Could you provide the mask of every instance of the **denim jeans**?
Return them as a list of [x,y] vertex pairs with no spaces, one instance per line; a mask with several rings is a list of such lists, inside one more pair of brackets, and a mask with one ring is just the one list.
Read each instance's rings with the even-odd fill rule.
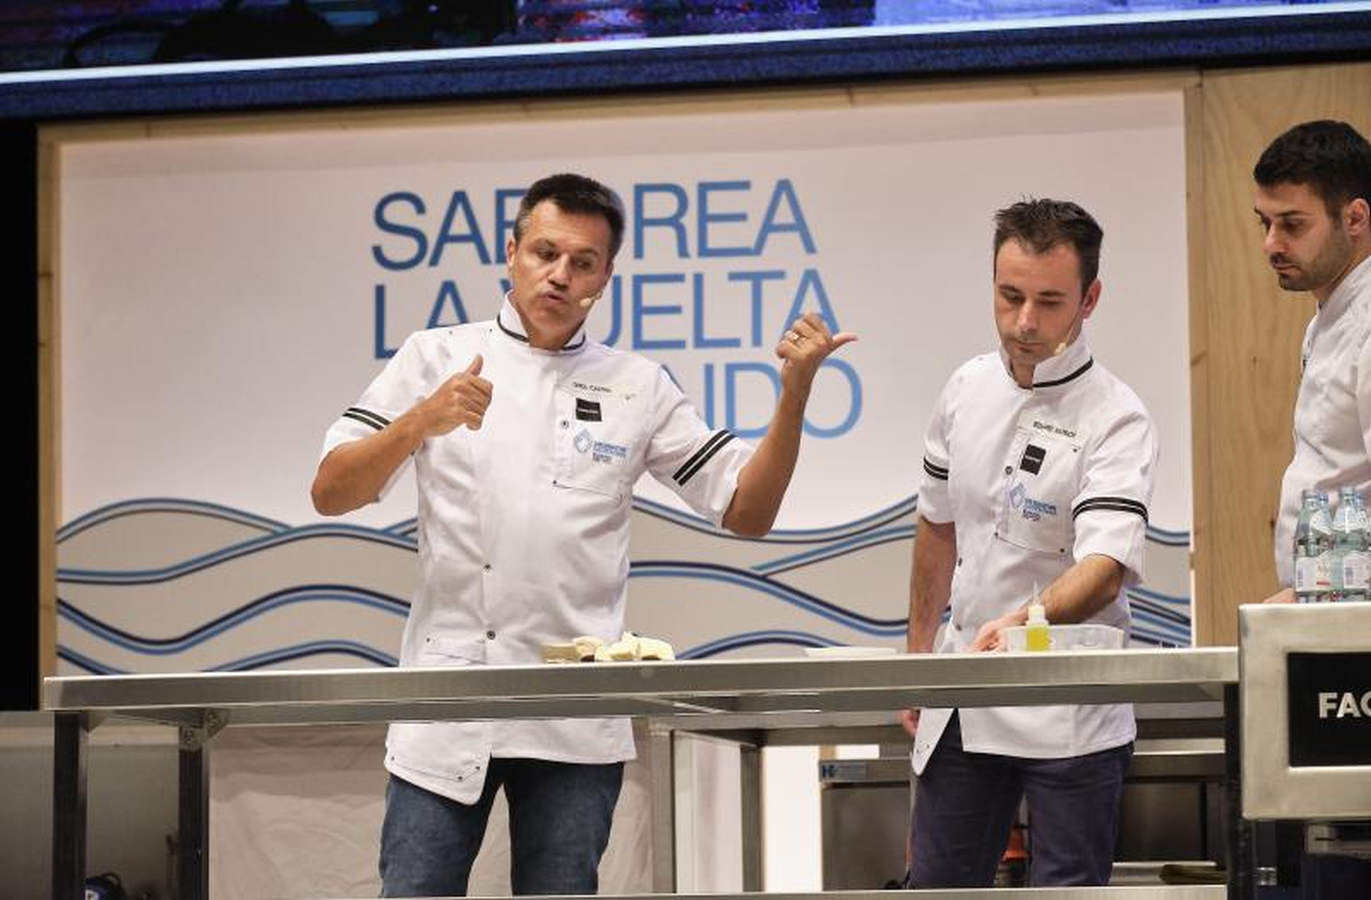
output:
[[1132,743],[1083,756],[1049,759],[1034,759],[968,752],[963,749],[958,716],[954,714],[916,785],[913,799],[910,886],[917,888],[990,887],[1022,796],[1028,798],[1030,859],[1029,880],[1031,886],[1105,885],[1110,879],[1123,778],[1132,756]]
[[508,803],[511,850],[511,881],[514,894],[595,894],[598,887],[598,865],[607,843],[613,814],[622,782],[624,764],[584,765],[529,759],[491,759],[481,797],[472,806],[456,802],[391,776],[386,790],[386,812],[381,836],[380,869],[383,897],[465,896],[471,869],[483,838],[495,791],[503,786]]

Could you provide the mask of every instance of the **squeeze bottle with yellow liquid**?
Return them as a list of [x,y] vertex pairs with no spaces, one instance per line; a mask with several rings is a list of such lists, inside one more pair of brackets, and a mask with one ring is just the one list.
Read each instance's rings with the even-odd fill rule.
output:
[[1035,584],[1034,593],[1028,609],[1025,636],[1025,650],[1032,652],[1044,652],[1050,650],[1050,639],[1049,624],[1045,616],[1045,608],[1039,601],[1038,591]]

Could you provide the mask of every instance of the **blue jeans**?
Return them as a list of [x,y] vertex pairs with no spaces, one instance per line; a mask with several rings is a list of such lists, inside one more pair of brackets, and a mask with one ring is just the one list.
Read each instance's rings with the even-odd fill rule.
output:
[[917,888],[990,887],[1023,795],[1028,802],[1030,853],[1029,883],[1034,886],[1107,885],[1111,872],[1122,783],[1132,755],[1132,744],[1081,756],[1052,759],[1030,759],[964,751],[958,716],[954,714],[916,785],[913,801],[910,886]]
[[495,791],[503,786],[508,801],[511,848],[511,881],[514,894],[596,894],[599,862],[607,843],[613,814],[622,782],[623,764],[585,765],[530,759],[491,759],[481,797],[472,805],[456,802],[391,776],[386,791],[386,812],[381,836],[380,869],[383,897],[465,896],[470,872],[483,838]]

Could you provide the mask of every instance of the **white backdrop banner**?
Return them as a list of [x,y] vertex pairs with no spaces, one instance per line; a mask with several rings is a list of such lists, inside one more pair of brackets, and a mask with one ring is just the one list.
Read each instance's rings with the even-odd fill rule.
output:
[[320,520],[307,497],[323,434],[412,330],[492,317],[506,280],[504,249],[524,186],[554,170],[589,173],[620,192],[630,216],[612,287],[591,315],[590,336],[665,363],[710,424],[756,438],[767,423],[779,384],[772,348],[790,320],[809,309],[862,338],[829,359],[816,381],[800,462],[774,534],[761,542],[731,539],[684,513],[672,494],[648,478],[636,489],[630,627],[670,639],[688,655],[792,653],[794,645],[901,644],[922,434],[942,382],[965,357],[992,349],[990,242],[993,210],[1029,195],[1077,200],[1104,225],[1101,307],[1085,329],[1097,358],[1136,389],[1156,418],[1162,446],[1145,585],[1133,596],[1137,640],[1188,644],[1189,414],[1183,128],[1180,93],[926,104],[832,100],[672,109],[572,108],[532,116],[527,110],[407,124],[71,141],[60,148],[61,463],[59,652],[66,672],[154,671],[393,662],[414,576],[413,487],[341,520]]

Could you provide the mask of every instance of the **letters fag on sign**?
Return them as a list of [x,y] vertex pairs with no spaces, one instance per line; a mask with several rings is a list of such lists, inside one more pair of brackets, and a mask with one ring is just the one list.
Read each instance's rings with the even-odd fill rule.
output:
[[1287,656],[1289,727],[1289,760],[1292,767],[1371,765],[1371,652],[1345,652],[1337,653],[1293,652]]

